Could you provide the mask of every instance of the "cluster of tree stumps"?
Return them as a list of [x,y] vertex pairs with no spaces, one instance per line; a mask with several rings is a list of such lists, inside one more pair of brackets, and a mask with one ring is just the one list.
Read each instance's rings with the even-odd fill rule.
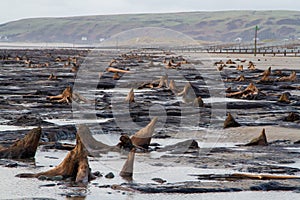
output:
[[[149,80],[144,80],[139,83],[128,83],[130,90],[127,96],[120,100],[129,104],[134,120],[148,122],[145,127],[131,134],[125,134],[113,126],[107,131],[116,131],[120,136],[120,142],[112,146],[96,141],[88,126],[80,125],[77,130],[76,137],[76,144],[58,144],[57,138],[50,141],[41,141],[42,129],[36,128],[32,130],[21,140],[15,141],[12,145],[0,148],[0,158],[15,159],[29,159],[34,157],[39,144],[43,148],[52,148],[68,150],[69,152],[59,165],[47,171],[33,174],[25,173],[16,175],[23,178],[33,178],[54,180],[61,179],[66,181],[70,180],[81,186],[98,177],[100,172],[92,172],[89,162],[89,157],[97,157],[110,152],[126,152],[128,156],[123,166],[120,166],[120,176],[129,181],[133,180],[134,170],[134,163],[140,152],[146,153],[151,151],[166,152],[178,156],[184,154],[199,155],[201,148],[196,140],[191,139],[171,145],[153,147],[151,143],[152,138],[158,136],[153,134],[159,117],[149,118],[149,110],[143,109],[144,105],[151,106],[151,100],[160,101],[171,108],[167,113],[170,122],[170,118],[181,117],[178,107],[181,103],[192,107],[198,112],[204,112],[204,117],[200,119],[199,124],[203,123],[207,128],[207,118],[213,117],[208,110],[212,107],[212,103],[204,103],[205,99],[210,97],[209,92],[202,77],[208,74],[199,74],[191,66],[199,64],[200,62],[164,52],[160,52],[155,56],[150,53],[141,53],[137,51],[120,55],[107,64],[105,71],[99,73],[99,83],[97,87],[106,89],[114,87],[116,82],[125,75],[134,74],[135,70],[143,68],[157,70],[158,73]],[[254,62],[243,60],[229,60],[215,63],[216,67],[220,72],[226,86],[226,98],[232,98],[246,100],[239,103],[228,104],[229,112],[222,128],[226,129],[236,127],[245,126],[245,122],[239,118],[235,119],[236,114],[234,109],[266,108],[271,110],[279,106],[283,106],[292,112],[284,113],[284,117],[276,120],[283,122],[290,122],[297,126],[300,119],[297,109],[299,105],[299,97],[288,92],[299,90],[299,70],[272,70],[271,67],[265,70],[259,70]],[[23,94],[18,103],[22,103],[23,96],[40,102],[58,111],[69,108],[72,102],[95,105],[99,112],[105,111],[107,115],[100,113],[105,118],[109,118],[111,110],[110,95],[104,91],[102,97],[95,100],[91,100],[73,90],[71,81],[52,72],[41,78],[47,83],[47,87],[52,86],[51,91],[37,91],[33,94]],[[48,65],[40,63],[35,59],[31,59],[31,64],[25,64],[25,58],[15,58],[11,55],[7,55],[2,63],[17,63],[24,67],[47,68],[54,63],[66,69],[73,79],[80,68],[81,56],[56,57],[49,56],[50,61]],[[206,177],[204,178],[212,180],[240,180],[244,179],[259,180],[271,180],[298,179],[298,176],[272,176],[267,174],[247,173],[243,174],[236,173]],[[253,145],[257,149],[263,151],[265,147],[272,147],[272,143],[267,139],[268,129],[262,128],[261,134],[248,142],[239,146],[250,149]],[[136,188],[132,185],[125,187],[117,184],[110,187],[117,190],[142,191],[141,188]],[[185,80],[181,81],[170,75],[172,70],[184,73]],[[162,185],[167,181],[155,178],[154,180]],[[42,119],[30,125],[37,125],[45,123]],[[177,99],[183,100],[179,103],[168,103]],[[174,120],[172,124],[176,129],[179,123]],[[143,94],[134,92],[147,88]],[[25,119],[21,117],[15,122],[20,122]],[[200,162],[197,156],[193,162]],[[161,69],[167,70],[163,75]],[[216,147],[211,151],[219,151]],[[199,180],[205,179],[199,175]],[[257,101],[266,100],[262,103]],[[217,116],[222,118],[227,116]],[[50,136],[46,139],[50,140]]]

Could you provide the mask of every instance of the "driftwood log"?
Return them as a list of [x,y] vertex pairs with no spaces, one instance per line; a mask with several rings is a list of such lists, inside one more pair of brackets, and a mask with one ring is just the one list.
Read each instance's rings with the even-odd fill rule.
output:
[[111,67],[109,67],[105,70],[108,72],[117,73],[134,73],[128,70],[124,70]]
[[10,146],[6,148],[4,147],[0,148],[0,158],[18,159],[22,159],[33,158],[35,155],[37,148],[38,147],[41,135],[41,129],[40,127],[32,129],[30,132],[28,132],[24,138],[15,142]]
[[273,180],[292,179],[300,179],[300,176],[286,175],[281,175],[263,174],[259,174],[241,173],[235,173],[231,174],[205,174],[197,175],[199,180],[208,180],[227,181],[235,181],[243,179],[262,180]]

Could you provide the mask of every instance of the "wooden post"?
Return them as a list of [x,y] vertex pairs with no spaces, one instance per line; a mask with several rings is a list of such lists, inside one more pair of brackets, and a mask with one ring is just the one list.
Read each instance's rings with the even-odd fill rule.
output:
[[257,49],[257,36],[258,26],[255,27],[255,32],[254,45],[254,56],[256,56],[256,55],[257,51],[256,53]]

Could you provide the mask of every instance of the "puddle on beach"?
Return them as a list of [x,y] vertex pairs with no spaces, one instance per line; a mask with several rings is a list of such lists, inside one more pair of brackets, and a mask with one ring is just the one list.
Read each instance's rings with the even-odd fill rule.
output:
[[5,125],[0,125],[0,132],[6,131],[10,131],[25,130],[29,130],[37,127],[33,126],[21,126]]
[[[105,118],[105,119],[82,119],[78,120],[72,119],[45,119],[44,121],[48,122],[53,123],[60,126],[67,125],[84,124],[92,124],[103,123],[108,121],[112,119],[109,118]],[[96,116],[94,117],[96,118]]]
[[[119,177],[118,174],[125,161],[125,155],[121,155],[117,153],[109,153],[100,158],[90,158],[90,165],[93,171],[99,171],[104,175],[110,172],[115,173],[115,178],[109,179],[102,177],[92,181],[86,188],[74,187],[66,187],[62,185],[58,185],[58,182],[48,181],[43,181],[28,178],[22,179],[14,176],[19,173],[34,173],[47,170],[53,166],[58,165],[68,152],[65,151],[50,150],[48,151],[38,151],[35,160],[36,167],[26,167],[10,168],[0,167],[0,178],[5,181],[0,182],[0,186],[3,191],[0,199],[43,198],[66,199],[65,195],[69,194],[75,198],[79,193],[85,197],[80,199],[92,200],[93,199],[124,199],[128,200],[141,199],[151,200],[156,198],[178,200],[185,198],[198,200],[205,199],[237,199],[241,200],[264,199],[280,200],[282,199],[298,199],[299,194],[291,192],[241,192],[221,193],[187,194],[142,194],[138,192],[117,191],[110,188],[98,188],[100,186],[125,183],[126,181]],[[153,178],[160,178],[164,179],[169,183],[178,183],[184,181],[197,181],[196,177],[190,175],[195,174],[230,173],[230,171],[222,169],[205,169],[183,166],[175,166],[175,163],[168,166],[158,165],[152,165],[144,161],[152,154],[141,154],[136,155],[134,183],[144,183],[159,184],[151,180]],[[151,159],[158,163],[160,162],[159,159]],[[20,184],[23,187],[15,187]]]
[[[62,185],[57,185],[57,182],[47,181],[43,181],[28,178],[22,179],[15,177],[16,174],[21,173],[34,173],[47,170],[54,166],[58,165],[66,155],[68,151],[60,151],[54,150],[42,151],[38,150],[35,159],[35,164],[28,167],[8,168],[0,167],[0,178],[6,182],[0,182],[0,187],[6,192],[0,196],[5,199],[24,198],[26,197],[63,199],[64,197],[60,194],[75,193],[80,189],[80,192],[87,195],[86,199],[97,199],[105,197],[104,199],[119,199],[124,197],[124,199],[135,199],[135,195],[141,195],[136,193],[132,193],[115,191],[109,188],[99,188],[98,186],[117,184],[127,182],[117,175],[118,174],[126,159],[126,155],[122,155],[118,153],[108,153],[99,158],[90,158],[90,165],[93,171],[99,171],[104,175],[110,172],[113,172],[115,176],[113,179],[109,179],[102,177],[96,179],[91,182],[86,189],[75,188],[66,188]],[[140,153],[136,155],[135,168],[134,183],[145,183],[159,184],[151,180],[153,178],[160,178],[164,179],[169,183],[176,183],[186,181],[196,181],[196,177],[191,174],[229,173],[228,170],[201,169],[190,166],[175,166],[178,164],[172,162],[165,165],[162,161],[157,158],[151,158],[151,154]],[[142,195],[146,199],[150,198],[154,195]],[[161,194],[161,197],[173,195]],[[19,184],[23,187],[14,187]],[[151,165],[152,162],[157,164]]]

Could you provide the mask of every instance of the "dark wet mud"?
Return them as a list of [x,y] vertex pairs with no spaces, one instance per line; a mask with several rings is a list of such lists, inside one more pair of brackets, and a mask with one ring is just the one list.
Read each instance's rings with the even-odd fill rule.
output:
[[[160,116],[154,136],[148,153],[137,153],[135,162],[138,171],[140,162],[154,170],[190,167],[189,173],[182,172],[187,179],[173,181],[165,178],[164,174],[154,173],[147,179],[139,178],[139,173],[134,174],[134,182],[129,182],[116,178],[107,182],[105,177],[97,178],[96,182],[90,186],[92,191],[123,191],[127,193],[196,193],[250,191],[299,191],[300,187],[299,179],[253,178],[238,178],[230,176],[235,173],[268,174],[282,176],[299,176],[300,138],[296,133],[284,140],[277,136],[284,133],[276,133],[268,142],[268,146],[234,146],[245,144],[245,129],[253,127],[274,127],[265,135],[272,134],[276,127],[297,131],[300,124],[300,90],[300,70],[282,66],[282,70],[261,68],[258,60],[253,61],[254,69],[249,61],[239,60],[233,57],[231,62],[226,62],[230,58],[224,58],[224,63],[218,63],[208,55],[200,56],[193,54],[151,49],[124,51],[108,51],[85,49],[41,49],[37,50],[17,49],[0,50],[0,124],[0,145],[6,146],[23,137],[30,128],[42,126],[41,142],[58,142],[75,139],[77,122],[88,124],[94,135],[111,137],[112,145],[117,144],[120,134],[132,135],[142,127],[148,124],[153,116]],[[235,132],[231,147],[216,138],[209,148],[200,145],[207,143],[209,137],[222,138],[223,124],[229,111],[242,128],[229,128],[225,133]],[[77,96],[73,96],[70,102],[49,100],[49,96],[60,95],[69,85]],[[22,161],[1,160],[1,167],[12,167],[17,169],[34,168],[31,164],[27,164]],[[117,169],[121,168],[124,159],[112,155],[113,161],[103,159],[101,163],[111,164]],[[92,170],[107,174],[109,170],[98,164],[99,160],[91,157]],[[199,149],[188,148],[190,144],[182,143],[173,145],[177,139],[181,141],[193,139],[198,142]],[[134,92],[134,102],[125,102],[126,96],[132,87]],[[131,72],[117,73],[107,70],[108,67]],[[259,131],[247,135],[252,138],[259,136]],[[189,91],[185,93],[183,88],[190,84]],[[175,82],[176,88],[170,86],[171,79]],[[251,82],[256,89],[248,89]],[[55,156],[55,152],[50,151],[48,156]],[[203,102],[194,102],[200,96]],[[159,156],[149,157],[153,153],[159,153]],[[38,151],[48,154],[44,152],[42,145]],[[165,76],[168,83],[162,82]],[[48,187],[57,187],[56,183]],[[237,132],[241,131],[240,140]],[[80,81],[82,87],[76,86]],[[220,174],[218,170],[226,170]]]

